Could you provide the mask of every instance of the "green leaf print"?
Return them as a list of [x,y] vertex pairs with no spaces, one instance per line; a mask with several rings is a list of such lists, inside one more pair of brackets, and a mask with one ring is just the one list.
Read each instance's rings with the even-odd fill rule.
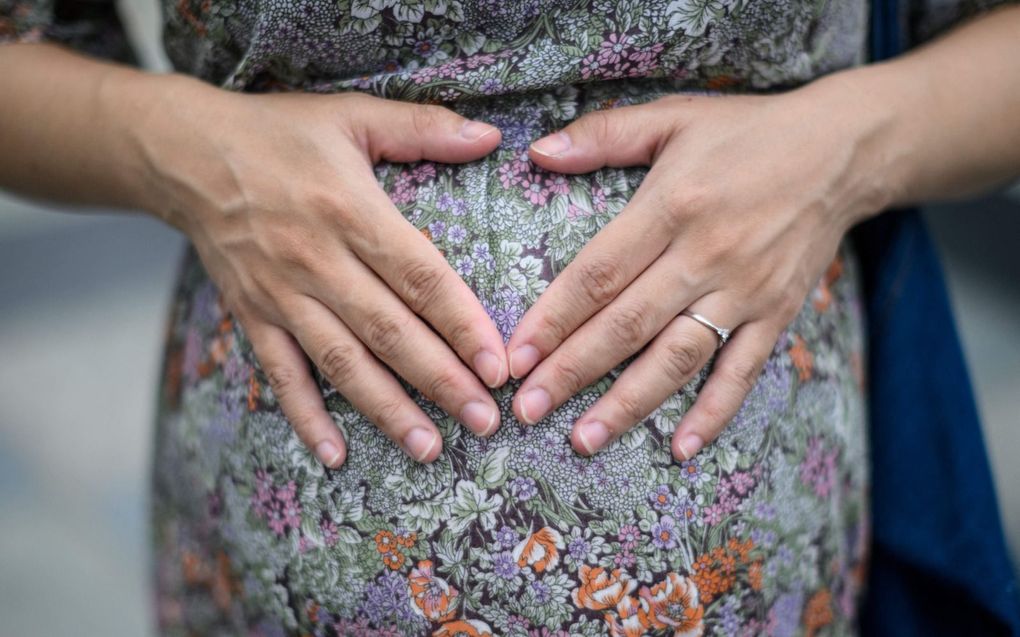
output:
[[480,487],[485,488],[497,487],[503,484],[507,478],[507,470],[506,466],[509,453],[509,448],[503,447],[490,451],[482,461],[477,471],[475,481]]
[[456,487],[456,495],[451,508],[452,519],[449,528],[457,533],[463,533],[469,525],[477,520],[481,522],[483,528],[487,530],[494,528],[496,521],[495,513],[500,507],[503,502],[503,497],[498,494],[489,495],[487,491],[478,487],[474,482],[467,480],[461,480]]

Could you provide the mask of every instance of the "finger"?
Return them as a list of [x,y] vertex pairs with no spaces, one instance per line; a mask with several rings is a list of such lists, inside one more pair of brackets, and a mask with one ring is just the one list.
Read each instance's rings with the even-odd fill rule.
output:
[[351,108],[352,130],[361,147],[374,164],[384,160],[391,162],[411,162],[423,160],[451,163],[460,163],[474,160],[486,155],[496,148],[502,139],[498,128],[487,123],[466,118],[448,108],[433,104],[424,104],[365,96],[355,98],[369,100],[364,108]]
[[[614,439],[645,419],[671,395],[681,388],[705,366],[718,346],[718,335],[684,314],[673,319],[636,360],[629,365],[606,393],[580,417],[574,427],[571,438],[573,447],[579,452],[589,455],[601,449]],[[698,306],[714,316],[729,316],[720,301],[712,302],[713,296],[699,300]]]
[[[449,346],[418,317],[366,266],[351,255],[339,255],[335,266],[319,274],[321,301],[349,328],[371,353],[477,435],[489,436],[499,427],[499,411],[491,394],[459,359]],[[290,320],[297,322],[305,320],[295,314]]]
[[[693,299],[704,295],[684,272],[683,266],[664,256],[645,271],[613,301],[577,329],[530,373],[516,394],[513,407],[518,418],[528,424],[533,424],[589,384],[638,351],[664,330]],[[513,361],[516,368],[516,356]]]
[[673,456],[679,460],[687,460],[695,455],[707,444],[713,441],[732,420],[757,382],[762,370],[778,339],[779,330],[765,321],[755,321],[741,325],[720,352],[705,383],[701,389],[694,404],[683,417],[673,437],[672,446]]
[[620,167],[652,164],[670,138],[678,129],[678,103],[694,99],[684,96],[670,96],[649,103],[598,110],[586,113],[565,127],[533,142],[529,150],[529,157],[538,165],[554,172],[571,173],[586,173],[605,166]]
[[296,326],[295,333],[303,349],[311,355],[315,364],[332,385],[360,412],[403,449],[413,459],[419,462],[431,462],[437,458],[442,448],[442,439],[434,423],[409,396],[404,388],[358,339],[330,310],[314,299],[302,296],[292,304],[296,314],[303,316]]
[[648,209],[649,190],[642,187],[635,194],[621,213],[596,234],[552,282],[520,320],[506,346],[510,377],[522,378],[559,346],[585,321],[620,295],[627,286],[653,262],[660,257],[670,241],[670,234],[665,232]]
[[252,344],[255,355],[284,414],[301,441],[311,450],[321,463],[332,469],[340,468],[346,457],[346,444],[340,431],[326,410],[320,388],[312,376],[307,359],[292,337],[279,327],[253,319],[243,320],[238,316],[243,328]]
[[499,387],[506,382],[508,374],[505,345],[502,336],[474,293],[431,242],[406,221],[381,189],[373,189],[366,195],[370,209],[389,210],[389,214],[375,215],[370,222],[351,233],[348,241],[357,256],[388,285],[411,310],[429,322],[458,355],[488,387]]

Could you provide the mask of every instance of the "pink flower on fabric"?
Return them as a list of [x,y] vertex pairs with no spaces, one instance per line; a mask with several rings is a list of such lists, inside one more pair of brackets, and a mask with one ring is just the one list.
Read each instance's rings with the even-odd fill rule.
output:
[[555,194],[564,195],[568,194],[570,190],[569,183],[565,175],[556,173],[546,177],[544,180],[544,184],[548,191]]
[[529,174],[522,179],[521,184],[525,198],[535,205],[545,205],[548,201],[549,190],[542,186],[540,176],[533,174]]

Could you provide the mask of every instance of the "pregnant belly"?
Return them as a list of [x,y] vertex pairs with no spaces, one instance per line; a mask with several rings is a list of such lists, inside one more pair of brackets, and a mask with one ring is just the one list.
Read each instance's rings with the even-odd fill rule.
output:
[[[516,422],[510,406],[518,381],[494,391],[504,425],[488,440],[473,436],[409,385],[405,388],[435,421],[444,437],[444,452],[429,466],[414,463],[318,375],[327,407],[349,441],[349,458],[339,471],[326,471],[298,442],[271,395],[243,333],[217,310],[214,291],[192,252],[180,280],[169,351],[184,350],[183,378],[160,406],[156,467],[155,523],[161,568],[177,573],[184,548],[217,564],[231,584],[234,623],[265,618],[315,634],[459,634],[484,635],[587,634],[696,634],[726,617],[741,625],[826,620],[838,634],[852,626],[864,549],[867,481],[861,368],[863,341],[856,256],[845,240],[831,269],[777,344],[757,384],[722,437],[691,461],[677,464],[669,453],[669,437],[703,382],[710,365],[630,432],[590,459],[572,451],[568,436],[575,419],[608,388],[626,360],[532,427]],[[463,106],[461,113],[499,125],[504,142],[493,154],[469,164],[382,164],[376,168],[380,184],[406,219],[429,239],[476,293],[505,338],[548,284],[595,234],[625,206],[645,175],[645,169],[606,169],[575,176],[546,173],[527,161],[526,145],[588,109],[652,98],[649,91],[600,95],[567,87],[554,93]],[[180,604],[179,581],[169,575],[160,590]]]

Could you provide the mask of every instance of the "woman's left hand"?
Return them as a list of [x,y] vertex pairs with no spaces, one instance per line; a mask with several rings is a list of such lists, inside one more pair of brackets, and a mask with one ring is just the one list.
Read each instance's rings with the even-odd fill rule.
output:
[[532,144],[529,157],[543,168],[560,173],[584,173],[606,166],[651,166],[645,178],[623,211],[600,231],[552,283],[522,319],[507,345],[512,377],[528,376],[513,400],[515,416],[530,425],[634,353],[648,346],[601,398],[576,421],[571,437],[575,450],[590,455],[639,422],[687,382],[707,363],[719,343],[717,333],[680,312],[687,308],[732,331],[697,398],[673,435],[672,452],[677,459],[689,458],[714,439],[739,410],[781,334],[797,314],[836,253],[841,238],[852,225],[883,207],[889,197],[874,173],[884,120],[868,102],[838,92],[839,82],[771,96],[668,96],[649,103],[592,112]]

